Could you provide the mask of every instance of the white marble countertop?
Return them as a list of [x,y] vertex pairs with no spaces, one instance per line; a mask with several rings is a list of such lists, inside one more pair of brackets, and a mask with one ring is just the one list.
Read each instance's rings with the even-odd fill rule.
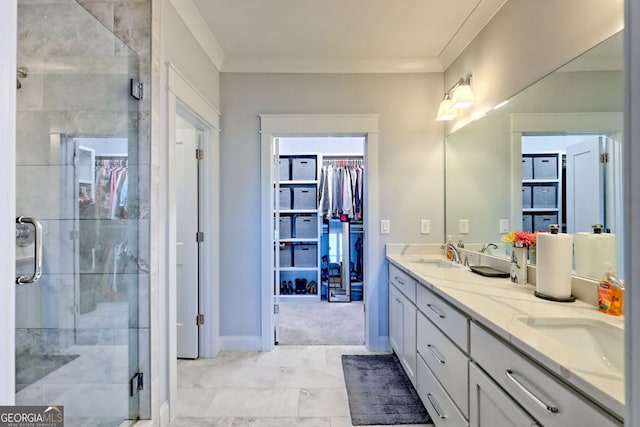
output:
[[[445,267],[424,260],[440,259],[446,262],[445,258],[432,248],[426,251],[406,250],[400,252],[388,248],[387,253],[388,260],[423,284],[464,313],[474,321],[484,326],[531,358],[535,360],[569,384],[620,418],[624,419],[624,316],[611,316],[600,312],[592,305],[578,300],[572,303],[562,303],[543,300],[534,296],[535,287],[531,285],[524,287],[513,285],[508,278],[489,278],[471,272],[461,266]],[[610,329],[613,342],[596,342],[584,334],[576,333],[571,343],[529,326],[533,322],[573,322],[577,317],[582,322],[603,322]],[[616,357],[606,360],[595,349],[600,345],[604,351],[616,351],[622,357],[616,362]]]

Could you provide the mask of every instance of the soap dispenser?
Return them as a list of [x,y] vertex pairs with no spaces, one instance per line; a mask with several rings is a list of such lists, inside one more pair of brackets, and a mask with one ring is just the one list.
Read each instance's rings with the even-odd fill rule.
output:
[[624,283],[616,277],[611,264],[607,262],[607,270],[605,273],[604,278],[600,281],[598,289],[598,307],[600,311],[610,315],[618,316],[623,314],[624,302]]
[[453,240],[452,235],[447,235],[447,239],[446,256],[448,260],[452,260],[454,255],[453,250],[454,249],[450,246],[448,245],[453,245]]

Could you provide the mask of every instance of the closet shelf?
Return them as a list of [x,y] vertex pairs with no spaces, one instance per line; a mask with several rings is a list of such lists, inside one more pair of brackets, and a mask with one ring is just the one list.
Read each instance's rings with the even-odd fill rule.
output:
[[280,214],[317,214],[319,210],[315,209],[283,209],[279,210]]
[[557,212],[560,210],[557,208],[522,208],[523,212],[533,213],[540,212]]
[[[289,181],[280,181],[280,186],[285,185],[316,185],[318,181],[316,180],[291,180]],[[274,185],[275,187],[275,182]]]
[[308,271],[318,271],[320,267],[280,267],[280,271],[284,272],[285,271],[297,272]]
[[522,182],[524,184],[534,184],[551,183],[551,184],[560,182],[559,181],[559,179],[523,179]]
[[316,243],[320,240],[317,238],[289,238],[285,239],[279,239],[279,242],[284,243],[297,243],[304,242],[304,243],[308,242],[312,243]]

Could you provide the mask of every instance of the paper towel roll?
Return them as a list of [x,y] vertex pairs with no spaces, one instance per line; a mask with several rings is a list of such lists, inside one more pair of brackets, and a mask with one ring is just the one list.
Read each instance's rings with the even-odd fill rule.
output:
[[571,292],[572,245],[573,239],[571,234],[564,234],[538,233],[536,246],[537,260],[536,292],[547,296],[560,299],[571,297]]
[[574,238],[574,248],[576,275],[595,279],[599,280],[604,277],[606,269],[606,263],[610,263],[613,267],[613,271],[616,271],[616,238],[614,234],[575,233]]

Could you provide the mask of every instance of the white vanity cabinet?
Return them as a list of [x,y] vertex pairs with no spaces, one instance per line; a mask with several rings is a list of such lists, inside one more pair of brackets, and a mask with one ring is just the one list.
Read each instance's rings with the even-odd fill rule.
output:
[[390,342],[413,385],[416,386],[416,311],[415,300],[417,281],[393,265],[389,264],[389,304]]
[[470,426],[476,427],[517,426],[539,426],[539,424],[508,395],[499,387],[474,363],[470,363],[469,372],[470,410],[471,414],[470,421]]
[[448,426],[468,426],[467,419],[469,415],[468,392],[468,318],[421,283],[417,288],[417,361],[417,391],[437,427]]
[[[473,372],[470,389],[471,426],[494,425],[543,425],[547,427],[573,426],[616,427],[623,426],[620,422],[596,407],[535,363],[477,324],[471,323],[470,338],[471,359],[491,378],[484,378]],[[507,414],[499,412],[508,407],[511,416],[519,406],[531,418],[536,420],[537,424],[508,423],[504,424],[487,424],[488,419],[482,418],[486,415],[499,419]],[[496,391],[497,387],[489,387],[491,383],[497,384],[505,392],[499,395]],[[478,367],[472,366],[472,372]]]

